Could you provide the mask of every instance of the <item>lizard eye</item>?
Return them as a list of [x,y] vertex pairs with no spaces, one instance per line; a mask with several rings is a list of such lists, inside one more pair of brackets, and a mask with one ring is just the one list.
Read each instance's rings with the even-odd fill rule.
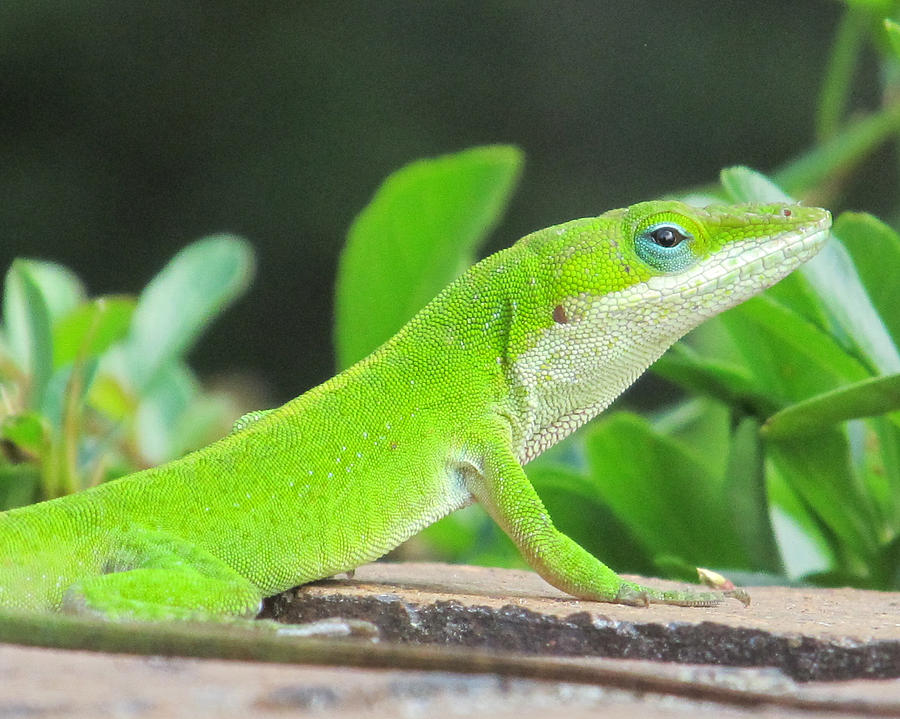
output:
[[663,225],[651,231],[650,238],[659,246],[665,248],[671,248],[676,246],[687,238],[677,226]]
[[665,222],[652,225],[640,231],[635,240],[635,249],[638,256],[652,268],[660,272],[677,272],[687,268],[695,262],[696,258],[691,248],[693,236],[680,225],[670,222]]

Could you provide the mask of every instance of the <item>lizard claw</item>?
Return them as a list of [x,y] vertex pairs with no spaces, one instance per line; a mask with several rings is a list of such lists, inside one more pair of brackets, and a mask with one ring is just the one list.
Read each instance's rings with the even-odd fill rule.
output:
[[746,607],[750,605],[751,601],[750,596],[744,589],[736,588],[735,589],[722,592],[724,597],[738,600]]

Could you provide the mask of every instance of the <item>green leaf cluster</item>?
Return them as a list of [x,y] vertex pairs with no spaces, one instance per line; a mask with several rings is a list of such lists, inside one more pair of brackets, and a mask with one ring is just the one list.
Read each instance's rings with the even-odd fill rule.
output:
[[171,459],[222,434],[223,419],[231,413],[223,397],[202,392],[184,358],[210,320],[248,287],[255,263],[249,244],[232,236],[216,236],[194,243],[177,254],[137,298],[121,295],[90,297],[75,274],[59,264],[36,260],[16,259],[4,279],[0,361],[0,509],[74,492],[130,470]]
[[[768,292],[712,320],[655,365],[654,372],[700,396],[711,412],[726,410],[721,419],[725,441],[704,442],[704,451],[727,458],[724,479],[732,492],[722,498],[731,511],[729,522],[745,538],[756,538],[779,551],[754,551],[739,565],[719,556],[718,566],[814,580],[880,588],[897,587],[900,580],[900,557],[895,550],[900,527],[900,474],[896,456],[900,447],[900,333],[895,321],[898,284],[886,274],[900,267],[900,235],[870,215],[844,212],[835,222],[832,241],[818,257]],[[745,168],[731,168],[722,173],[722,198],[734,202],[781,201],[785,196],[771,181]],[[671,429],[689,433],[691,420]],[[759,498],[755,507],[744,506],[751,495]],[[752,434],[741,434],[749,423],[755,428]]]

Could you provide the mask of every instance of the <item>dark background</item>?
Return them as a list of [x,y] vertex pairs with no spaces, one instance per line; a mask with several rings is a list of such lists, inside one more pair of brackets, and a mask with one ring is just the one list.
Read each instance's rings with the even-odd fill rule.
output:
[[[183,245],[204,235],[227,230],[245,235],[258,250],[259,272],[249,295],[213,326],[191,358],[202,373],[245,371],[266,381],[273,399],[284,400],[332,374],[332,287],[338,253],[348,225],[386,174],[413,159],[489,142],[514,142],[527,152],[526,171],[510,212],[491,240],[490,250],[505,246],[529,230],[714,180],[720,167],[740,162],[768,172],[812,144],[815,107],[841,5],[830,0],[581,2],[247,2],[223,0],[217,3],[5,0],[0,5],[0,250],[4,268],[15,255],[61,260],[85,279],[92,293],[136,291]],[[878,212],[879,199],[871,193],[888,158],[877,158],[864,167],[842,201]],[[873,72],[860,72],[858,104],[875,105]]]

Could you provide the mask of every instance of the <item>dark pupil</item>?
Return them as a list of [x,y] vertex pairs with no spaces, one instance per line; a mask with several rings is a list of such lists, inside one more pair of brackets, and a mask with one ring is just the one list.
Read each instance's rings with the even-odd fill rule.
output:
[[669,248],[674,247],[680,243],[684,238],[678,231],[668,227],[659,227],[650,234],[655,243],[662,247]]

